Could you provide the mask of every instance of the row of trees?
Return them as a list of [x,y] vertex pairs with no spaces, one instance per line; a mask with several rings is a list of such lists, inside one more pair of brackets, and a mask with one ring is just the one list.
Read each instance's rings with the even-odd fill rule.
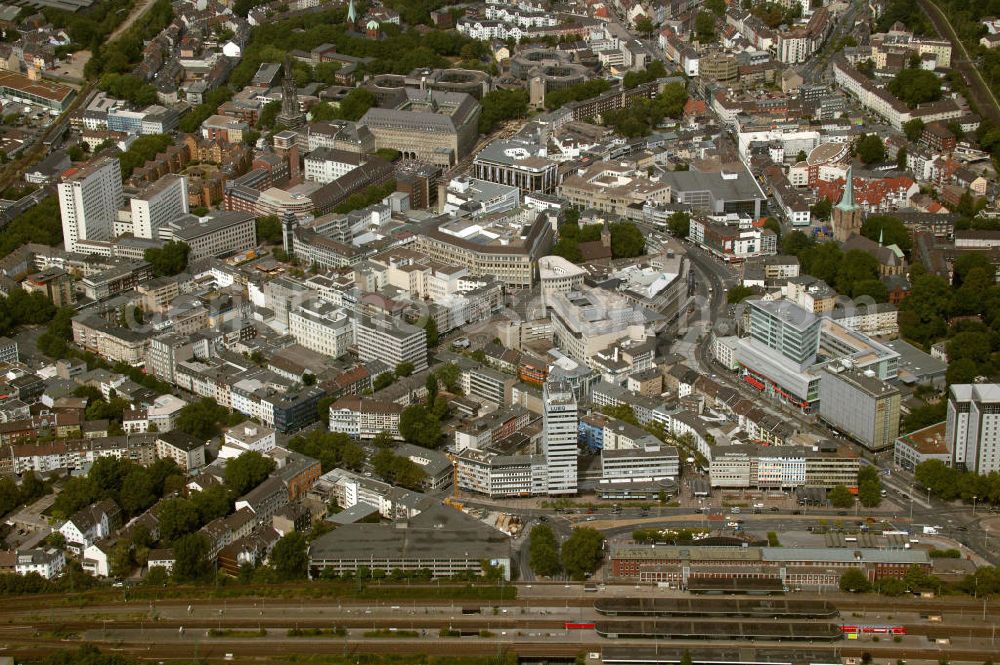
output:
[[604,557],[604,537],[598,530],[588,527],[576,527],[561,547],[551,527],[546,524],[539,524],[531,529],[529,547],[529,565],[536,574],[547,577],[551,577],[565,571],[568,576],[576,580],[584,579],[596,571]]
[[[562,257],[571,262],[579,263],[584,259],[578,245],[583,242],[592,242],[601,240],[603,224],[590,224],[581,226],[578,222],[579,212],[573,208],[566,212],[566,219],[559,227],[559,238],[549,253]],[[634,224],[622,221],[609,224],[611,251],[613,258],[629,258],[643,255],[645,251],[645,238]]]
[[161,497],[178,492],[183,488],[184,476],[182,471],[172,460],[160,459],[153,464],[145,467],[126,459],[103,457],[93,463],[87,475],[69,478],[53,504],[52,515],[66,520],[79,510],[97,501],[110,498],[130,517],[140,514],[151,506]]
[[938,460],[930,460],[917,465],[915,472],[915,479],[918,484],[928,489],[934,496],[947,501],[959,499],[969,503],[976,501],[1000,506],[1000,472],[992,472],[988,474],[978,474],[974,472],[961,471]]
[[571,102],[587,100],[598,96],[611,88],[611,84],[603,79],[592,79],[582,83],[552,91],[546,94],[544,104],[546,110],[556,110]]
[[652,99],[635,99],[630,106],[616,111],[609,111],[604,116],[605,124],[614,128],[616,132],[630,138],[648,135],[667,118],[680,119],[688,99],[688,94],[685,85],[679,82],[673,82],[666,85],[661,93]]

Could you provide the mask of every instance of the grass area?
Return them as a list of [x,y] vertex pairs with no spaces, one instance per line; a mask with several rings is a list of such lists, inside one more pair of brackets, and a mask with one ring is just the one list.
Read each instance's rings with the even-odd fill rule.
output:
[[290,629],[286,632],[288,637],[344,637],[347,633],[346,629],[342,627],[337,627],[328,629],[314,628],[309,628],[299,629],[301,628]]
[[226,629],[217,629],[213,628],[208,631],[208,636],[213,637],[249,638],[266,637],[267,633],[266,629],[250,630]]
[[[121,602],[126,594],[129,601],[140,600],[221,599],[253,597],[282,599],[383,600],[465,600],[496,601],[517,599],[517,589],[514,585],[468,584],[359,584],[355,582],[318,580],[310,582],[265,585],[222,584],[218,585],[170,585],[163,587],[133,587],[125,591],[105,588],[69,594],[48,594],[33,596],[40,600],[44,598],[48,604],[83,608],[92,605]],[[18,597],[31,599],[33,594],[25,594]]]
[[366,638],[415,638],[419,637],[419,633],[417,631],[409,630],[395,630],[388,628],[384,629],[380,629],[369,631],[367,631],[362,635]]

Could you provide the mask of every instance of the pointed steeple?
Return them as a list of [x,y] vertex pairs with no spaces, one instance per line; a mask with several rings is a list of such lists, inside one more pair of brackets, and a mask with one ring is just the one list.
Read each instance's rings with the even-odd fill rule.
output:
[[848,167],[846,175],[846,181],[842,197],[836,208],[847,211],[854,211],[857,207],[854,202],[853,181],[852,167]]
[[348,9],[347,20],[352,25],[357,22],[357,17],[355,5],[354,0],[350,0]]
[[880,247],[884,245],[884,227],[880,227],[879,245]]

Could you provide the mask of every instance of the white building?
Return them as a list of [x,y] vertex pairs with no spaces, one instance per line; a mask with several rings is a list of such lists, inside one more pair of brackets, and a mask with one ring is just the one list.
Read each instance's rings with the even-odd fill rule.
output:
[[1000,470],[1000,384],[956,384],[951,386],[947,408],[945,442],[952,456],[953,465],[981,474],[986,474]]
[[575,494],[577,490],[578,444],[578,412],[576,399],[571,386],[563,382],[554,382],[545,384],[543,394],[543,449],[547,464],[548,493],[552,495]]
[[295,309],[288,311],[289,332],[301,346],[333,358],[338,358],[347,353],[348,349],[354,342],[354,326],[344,311],[321,299],[315,298],[302,303]]
[[118,209],[123,205],[123,192],[120,163],[117,158],[103,157],[78,170],[70,170],[58,187],[65,250],[72,252],[77,251],[77,243],[82,240],[111,240]]
[[427,350],[426,331],[402,321],[382,319],[360,316],[355,319],[355,337],[358,354],[362,361],[380,360],[394,367],[403,362],[413,363],[414,371],[421,371],[427,368]]
[[65,557],[62,551],[55,548],[51,548],[47,550],[35,549],[20,551],[16,554],[15,572],[19,575],[26,575],[32,573],[36,573],[46,579],[53,579],[61,573],[65,565]]
[[669,446],[648,445],[635,449],[609,450],[605,448],[601,453],[601,481],[607,483],[655,481],[679,476],[679,456],[676,448]]
[[276,446],[276,431],[272,428],[250,421],[246,421],[225,431],[223,445],[218,456],[226,458],[237,457],[246,452],[257,452],[261,454],[267,454]]
[[189,211],[187,181],[186,177],[174,174],[167,174],[146,188],[137,196],[130,200],[131,216],[133,233],[136,237],[154,239],[159,239],[159,229],[166,224]]
[[304,157],[304,169],[305,179],[325,184],[337,179],[362,165],[364,160],[363,156],[359,153],[333,149],[325,147],[319,147]]
[[547,462],[543,455],[502,455],[472,448],[467,448],[460,453],[457,459],[458,488],[495,498],[544,495],[548,492],[547,473]]
[[351,439],[371,440],[384,431],[396,441],[404,440],[399,431],[399,422],[404,407],[394,402],[348,396],[341,398],[329,406],[329,431],[347,434]]

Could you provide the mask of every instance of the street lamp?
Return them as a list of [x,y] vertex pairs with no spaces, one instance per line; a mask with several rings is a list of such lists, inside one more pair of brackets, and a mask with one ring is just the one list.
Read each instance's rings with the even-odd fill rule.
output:
[[974,495],[973,499],[974,499],[972,515],[975,516],[976,512],[976,508],[978,496]]

